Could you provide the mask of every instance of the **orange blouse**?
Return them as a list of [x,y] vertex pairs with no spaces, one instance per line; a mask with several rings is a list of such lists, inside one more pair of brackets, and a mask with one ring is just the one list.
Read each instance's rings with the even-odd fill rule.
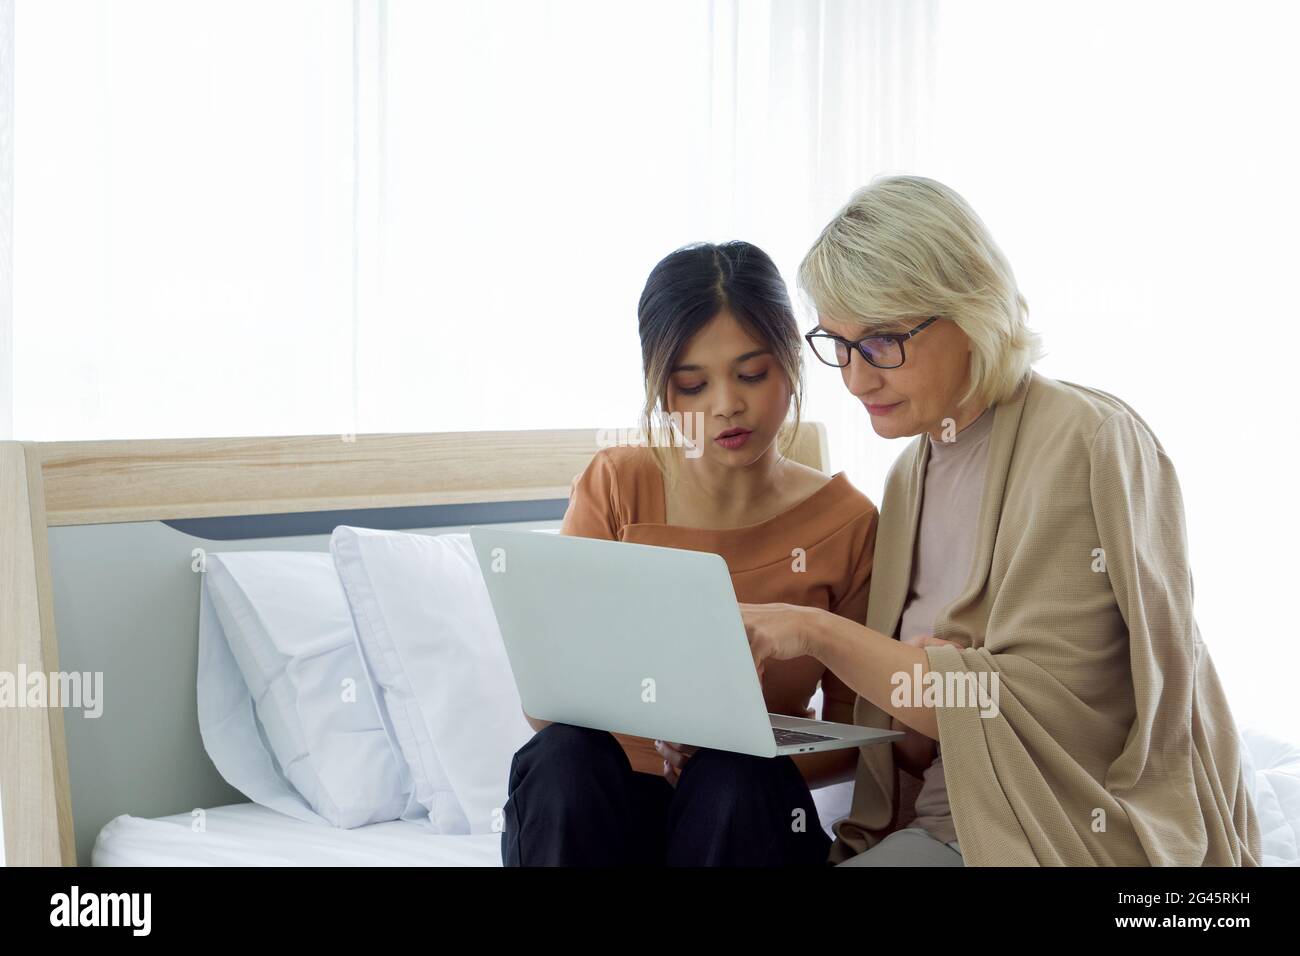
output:
[[[782,513],[757,524],[731,529],[702,529],[665,524],[666,500],[664,480],[649,448],[621,446],[601,449],[574,483],[561,530],[563,534],[717,553],[726,560],[738,600],[743,603],[787,603],[823,608],[862,624],[865,620],[878,517],[877,507],[839,472],[814,493]],[[824,695],[823,713],[832,700],[841,702],[844,722],[850,722],[856,694],[817,659],[807,656],[787,661],[772,661],[765,667],[763,690],[769,712],[803,717],[820,681]],[[650,740],[617,734],[635,770],[659,774],[664,763]]]

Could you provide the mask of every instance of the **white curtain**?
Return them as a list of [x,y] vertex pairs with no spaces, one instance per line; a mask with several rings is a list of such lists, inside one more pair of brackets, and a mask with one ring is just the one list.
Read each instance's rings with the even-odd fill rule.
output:
[[959,190],[982,215],[1013,264],[1049,353],[1038,367],[1046,375],[1107,390],[1131,404],[1155,430],[1178,471],[1186,511],[1198,621],[1239,721],[1300,741],[1300,718],[1286,656],[1298,634],[1288,599],[1295,590],[1294,542],[1300,539],[1293,418],[1296,355],[1300,353],[1300,307],[1294,294],[1300,210],[1300,134],[1293,119],[1300,72],[1293,45],[1300,32],[1300,7],[1263,0],[1237,4],[1102,0],[1069,4],[1018,2],[942,3],[935,59],[937,73],[930,145],[918,168]]
[[[647,272],[662,255],[691,240],[745,238],[767,249],[791,281],[804,249],[852,190],[879,173],[921,172],[954,185],[983,216],[1012,262],[1049,349],[1042,372],[1116,392],[1150,421],[1177,465],[1185,496],[1200,622],[1241,720],[1300,735],[1281,650],[1296,628],[1286,610],[1300,525],[1292,471],[1291,387],[1300,308],[1290,290],[1300,192],[1294,113],[1296,6],[1259,0],[1238,4],[717,0],[643,3],[248,0],[18,0],[15,22],[13,273],[13,435],[33,440],[617,425],[634,419],[641,392],[634,305]],[[900,443],[880,442],[833,370],[811,363],[808,416],[828,422],[833,462],[876,500]]]
[[350,401],[353,247],[353,19],[350,5],[302,0],[199,2],[192,0],[18,0],[15,11],[14,368],[14,436],[26,440],[166,437],[339,431]]
[[[12,207],[13,185],[13,85],[14,75],[13,52],[14,9],[13,0],[0,0],[0,439],[11,438],[13,416],[12,305]],[[0,864],[3,864],[3,851],[0,847]]]
[[[385,18],[386,44],[381,165],[385,168],[381,306],[361,319],[359,419],[366,430],[509,428],[633,423],[642,398],[635,306],[652,264],[687,241],[744,238],[768,250],[791,280],[802,253],[836,205],[881,160],[908,164],[923,94],[924,56],[933,4],[722,0],[629,5],[598,2],[502,3],[435,8],[418,0],[392,0],[375,11]],[[836,373],[815,368],[821,411],[860,431],[864,417],[847,419]],[[867,457],[861,445],[846,440],[833,442],[846,467]]]
[[[641,397],[635,302],[650,267],[673,248],[695,240],[745,238],[767,249],[791,279],[804,248],[845,195],[879,165],[909,166],[923,104],[932,3],[729,0],[622,4],[520,0],[433,4],[415,0],[248,2],[53,0],[18,5],[14,433],[36,440],[206,435],[595,426],[633,422]],[[812,413],[861,431],[830,370],[816,368]],[[881,455],[841,439],[832,443],[844,468]]]

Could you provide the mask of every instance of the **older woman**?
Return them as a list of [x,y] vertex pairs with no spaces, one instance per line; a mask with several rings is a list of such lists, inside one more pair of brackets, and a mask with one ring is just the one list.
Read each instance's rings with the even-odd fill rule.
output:
[[[1039,352],[1011,268],[977,216],[956,192],[934,180],[903,176],[881,179],[858,191],[826,227],[800,267],[799,281],[818,311],[819,324],[806,338],[822,362],[839,368],[846,388],[864,405],[877,435],[914,438],[890,471],[883,497],[865,627],[821,610],[780,604],[741,605],[756,665],[812,654],[856,692],[855,723],[907,729],[906,741],[860,750],[851,813],[837,827],[830,861],[850,865],[1255,865],[1261,854],[1257,817],[1245,786],[1233,718],[1192,613],[1192,589],[1180,492],[1173,466],[1150,428],[1130,406],[1105,392],[1044,377],[1030,367]],[[923,778],[910,825],[900,799],[899,768]]]

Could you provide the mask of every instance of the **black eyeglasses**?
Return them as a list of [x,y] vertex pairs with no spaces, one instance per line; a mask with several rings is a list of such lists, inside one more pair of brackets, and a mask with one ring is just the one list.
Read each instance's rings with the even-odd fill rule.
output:
[[905,333],[890,333],[868,336],[853,342],[816,328],[803,336],[817,357],[826,364],[841,368],[848,366],[851,360],[851,350],[857,350],[867,362],[876,367],[886,369],[900,367],[905,361],[904,342],[937,320],[941,316],[931,316],[919,325]]

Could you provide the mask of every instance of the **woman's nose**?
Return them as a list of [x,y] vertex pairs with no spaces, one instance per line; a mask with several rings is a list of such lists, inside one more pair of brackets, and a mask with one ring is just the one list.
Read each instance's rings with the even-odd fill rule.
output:
[[722,385],[714,391],[714,414],[720,417],[729,418],[743,411],[745,406],[738,389],[729,385]]
[[879,369],[867,362],[860,353],[855,350],[850,353],[851,359],[849,365],[841,369],[842,377],[847,388],[856,398],[878,390],[884,382],[884,377]]

